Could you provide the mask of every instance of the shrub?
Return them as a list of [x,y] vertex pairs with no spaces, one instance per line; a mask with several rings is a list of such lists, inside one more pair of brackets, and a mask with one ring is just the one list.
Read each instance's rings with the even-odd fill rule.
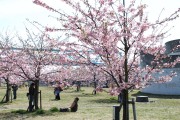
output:
[[16,113],[23,114],[27,113],[27,111],[22,109],[18,109],[20,110],[12,111],[12,113]]
[[38,109],[36,112],[36,114],[44,114],[46,112],[42,109]]
[[57,107],[53,107],[49,110],[52,112],[59,112],[59,109]]

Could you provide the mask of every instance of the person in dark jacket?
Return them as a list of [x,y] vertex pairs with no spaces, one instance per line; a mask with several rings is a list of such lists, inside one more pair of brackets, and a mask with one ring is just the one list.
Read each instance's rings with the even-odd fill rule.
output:
[[80,98],[76,97],[73,102],[69,108],[60,108],[60,112],[76,112],[78,109],[78,103],[79,99]]
[[59,86],[57,86],[54,88],[55,100],[60,100],[60,92],[64,90],[60,87],[62,86],[57,85]]
[[28,108],[29,112],[32,112],[34,107],[34,100],[35,88],[35,84],[33,83],[32,82],[29,88],[28,98],[29,100],[29,107]]
[[18,86],[15,84],[12,85],[13,95],[13,99],[16,99],[17,98],[17,94]]

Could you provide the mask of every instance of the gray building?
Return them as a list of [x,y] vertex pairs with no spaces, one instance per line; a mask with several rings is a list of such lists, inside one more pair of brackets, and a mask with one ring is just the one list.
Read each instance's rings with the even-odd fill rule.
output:
[[[173,78],[170,82],[162,83],[155,83],[141,90],[141,92],[148,93],[156,94],[171,95],[180,95],[180,64],[176,64],[173,68],[166,68],[162,69],[164,70],[163,74],[161,74],[162,76],[168,74],[172,71],[175,71],[177,74],[177,76],[173,77]],[[166,50],[165,55],[166,53],[169,57],[168,61],[170,62],[174,61],[177,57],[180,57],[180,39],[175,39],[177,40],[168,41],[170,42],[165,43]],[[142,62],[141,65],[143,68],[146,65],[150,65],[150,64],[154,57],[153,55],[143,55],[143,57],[141,57]]]

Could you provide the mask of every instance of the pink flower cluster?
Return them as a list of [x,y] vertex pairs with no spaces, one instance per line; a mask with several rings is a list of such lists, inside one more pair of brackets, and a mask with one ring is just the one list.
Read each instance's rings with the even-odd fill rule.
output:
[[53,8],[49,6],[45,3],[42,2],[38,0],[35,0],[32,2],[43,7],[51,11],[56,12],[58,11]]

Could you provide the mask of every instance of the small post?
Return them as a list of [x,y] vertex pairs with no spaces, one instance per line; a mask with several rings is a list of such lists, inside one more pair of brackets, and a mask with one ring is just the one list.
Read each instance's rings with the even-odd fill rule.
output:
[[3,102],[6,96],[6,94],[5,94],[1,102]]
[[10,93],[11,99],[11,104],[12,102],[12,90]]
[[42,109],[42,100],[41,93],[41,89],[40,91],[40,109]]
[[134,120],[138,120],[136,118],[136,111],[135,106],[135,102],[134,98],[132,98],[132,102],[133,114]]
[[113,106],[113,120],[120,120],[120,106]]

